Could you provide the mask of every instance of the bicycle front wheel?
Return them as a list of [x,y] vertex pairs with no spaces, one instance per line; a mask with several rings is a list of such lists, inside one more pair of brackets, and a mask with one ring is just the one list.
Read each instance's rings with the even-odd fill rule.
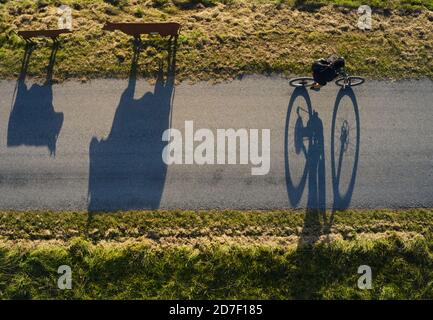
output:
[[299,77],[301,78],[296,78],[289,80],[289,84],[294,87],[304,87],[313,85],[315,82],[313,78],[309,77]]
[[344,77],[340,78],[335,81],[336,85],[340,86],[341,87],[351,87],[360,85],[364,83],[365,81],[365,79],[361,77],[355,76],[351,76],[347,77]]

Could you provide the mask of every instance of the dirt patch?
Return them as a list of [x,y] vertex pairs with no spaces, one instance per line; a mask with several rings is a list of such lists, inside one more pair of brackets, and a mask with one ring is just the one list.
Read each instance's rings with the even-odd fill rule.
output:
[[[362,233],[351,239],[347,239],[341,233],[333,233],[317,236],[305,236],[301,237],[296,235],[284,236],[262,236],[258,237],[236,236],[220,235],[222,236],[203,236],[187,238],[182,238],[170,236],[154,239],[146,237],[128,238],[122,238],[115,240],[101,240],[93,244],[104,247],[114,247],[136,245],[146,245],[157,248],[182,247],[189,247],[194,248],[215,246],[219,246],[260,247],[260,246],[286,248],[294,248],[323,243],[332,243],[338,241],[342,241],[385,240],[392,237],[397,237],[405,241],[411,241],[420,238],[424,238],[422,235],[414,232],[383,232],[381,233]],[[52,247],[69,247],[70,241],[50,239],[51,240],[28,240],[22,239],[14,240],[0,239],[0,246],[33,249]]]

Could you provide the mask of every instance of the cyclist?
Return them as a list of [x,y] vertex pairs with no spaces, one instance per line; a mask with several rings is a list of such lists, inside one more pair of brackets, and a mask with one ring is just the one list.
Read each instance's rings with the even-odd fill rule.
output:
[[327,82],[331,81],[337,77],[340,70],[345,66],[345,62],[344,58],[334,54],[329,57],[325,59],[320,59],[315,61],[312,66],[313,76],[315,83],[309,88],[318,92],[322,86],[326,85]]

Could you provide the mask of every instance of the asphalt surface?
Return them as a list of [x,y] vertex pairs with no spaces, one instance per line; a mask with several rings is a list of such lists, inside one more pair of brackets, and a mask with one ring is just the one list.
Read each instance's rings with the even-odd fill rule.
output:
[[[433,82],[429,80],[390,82],[369,81],[351,91],[340,92],[337,86],[330,84],[319,92],[294,91],[284,79],[258,76],[221,84],[200,83],[192,85],[183,83],[174,87],[168,82],[156,86],[140,80],[135,83],[124,80],[95,80],[88,83],[68,82],[51,86],[34,85],[30,82],[0,81],[0,209],[109,210],[148,208],[225,208],[256,209],[297,207],[362,208],[433,207]],[[179,164],[166,166],[161,156],[165,143],[161,141],[162,132],[170,127],[183,131],[187,120],[194,121],[194,129],[206,128],[215,133],[217,129],[270,129],[270,172],[266,175],[251,175],[251,164]]]

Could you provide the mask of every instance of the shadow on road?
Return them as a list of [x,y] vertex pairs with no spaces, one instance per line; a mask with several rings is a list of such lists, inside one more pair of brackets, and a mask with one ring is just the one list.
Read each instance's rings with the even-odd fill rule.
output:
[[[304,224],[300,237],[299,245],[315,243],[322,235],[328,235],[333,222],[334,212],[338,210],[343,210],[349,207],[355,184],[359,156],[360,126],[358,107],[354,93],[351,89],[341,90],[338,94],[333,111],[331,141],[331,156],[333,203],[331,212],[327,215],[326,194],[326,183],[325,150],[323,124],[317,112],[313,110],[310,97],[306,88],[296,88],[289,101],[285,132],[285,163],[286,183],[289,201],[292,207],[299,207],[305,189],[308,181],[306,209]],[[346,103],[347,99],[351,103]]]
[[[333,195],[333,202],[332,213],[338,210],[344,210],[349,208],[353,193],[356,181],[359,158],[360,136],[360,122],[358,105],[355,94],[351,88],[341,89],[338,94],[335,102],[332,120],[331,143],[331,162]],[[330,223],[332,224],[333,218],[332,214]]]
[[12,108],[9,120],[8,126],[7,147],[28,146],[45,146],[49,149],[50,155],[55,156],[57,139],[64,121],[63,113],[58,113],[54,111],[53,101],[52,78],[58,47],[58,43],[54,41],[47,70],[47,76],[45,81],[42,85],[34,83],[29,89],[26,83],[26,76],[31,55],[34,48],[31,44],[27,44],[25,50],[20,75],[15,89]]
[[88,211],[93,212],[97,211],[108,212],[123,210],[142,209],[155,209],[159,208],[166,177],[167,167],[162,158],[162,152],[167,143],[161,140],[164,131],[170,127],[170,119],[174,89],[175,73],[176,39],[169,44],[166,75],[164,68],[165,63],[161,62],[160,69],[153,92],[148,92],[138,99],[134,98],[137,76],[137,63],[141,49],[138,43],[134,43],[134,51],[128,85],[121,97],[115,115],[110,133],[106,139],[99,140],[94,137],[91,141],[89,151],[90,168],[89,173],[88,204]]

